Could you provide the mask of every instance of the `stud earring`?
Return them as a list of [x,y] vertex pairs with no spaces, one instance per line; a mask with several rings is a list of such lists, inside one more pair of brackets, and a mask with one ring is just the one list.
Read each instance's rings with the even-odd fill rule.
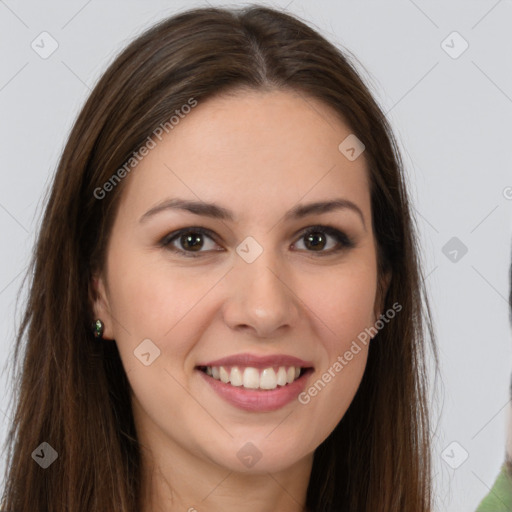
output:
[[101,339],[104,331],[104,326],[103,322],[99,319],[97,319],[92,325],[91,329],[92,329],[94,337],[98,339]]

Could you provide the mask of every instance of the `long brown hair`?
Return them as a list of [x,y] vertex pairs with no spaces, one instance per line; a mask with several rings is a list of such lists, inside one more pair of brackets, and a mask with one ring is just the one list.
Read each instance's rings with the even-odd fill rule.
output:
[[[379,277],[389,270],[393,271],[383,310],[398,302],[403,310],[379,332],[370,346],[366,370],[355,398],[340,423],[315,452],[306,505],[310,512],[341,511],[374,512],[426,512],[431,509],[432,485],[426,348],[431,347],[437,369],[437,356],[431,318],[421,270],[416,234],[399,152],[387,120],[354,68],[342,52],[304,23],[286,13],[256,6],[242,9],[205,8],[189,10],[162,21],[133,41],[113,62],[96,85],[73,126],[52,185],[31,264],[29,295],[17,336],[14,363],[16,367],[13,421],[8,440],[8,464],[3,506],[16,512],[49,511],[96,512],[138,512],[141,508],[141,460],[130,402],[129,385],[114,341],[97,342],[91,333],[92,309],[91,275],[104,264],[106,246],[125,179],[99,200],[97,192],[171,115],[193,97],[199,103],[220,93],[246,88],[262,90],[286,89],[321,100],[339,114],[366,147],[364,154],[369,174],[373,226],[377,244]],[[45,470],[35,463],[30,454],[44,441],[57,450],[58,460]]]

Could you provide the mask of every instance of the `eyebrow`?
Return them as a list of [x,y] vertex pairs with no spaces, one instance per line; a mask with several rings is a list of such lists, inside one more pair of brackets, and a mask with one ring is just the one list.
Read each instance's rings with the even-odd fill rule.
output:
[[[175,198],[165,200],[152,208],[142,215],[139,222],[144,222],[154,215],[167,210],[183,210],[198,215],[234,222],[235,218],[234,214],[229,210],[216,204],[202,201],[196,201]],[[359,215],[366,230],[365,220],[362,211],[356,204],[349,200],[341,198],[337,198],[331,200],[297,205],[287,212],[284,216],[284,220],[291,220],[303,218],[309,215],[326,213],[337,210],[351,210]]]

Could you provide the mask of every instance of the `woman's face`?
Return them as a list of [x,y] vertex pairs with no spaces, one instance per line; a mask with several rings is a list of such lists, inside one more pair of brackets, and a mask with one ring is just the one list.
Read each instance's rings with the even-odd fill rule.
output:
[[[376,245],[372,229],[369,184],[364,156],[348,159],[338,147],[352,132],[326,105],[290,91],[259,92],[253,91],[201,102],[166,135],[129,174],[109,242],[105,272],[95,281],[99,294],[94,313],[106,323],[104,338],[115,339],[133,392],[133,407],[138,435],[154,453],[165,453],[242,472],[278,471],[307,459],[336,426],[353,400],[365,369],[368,348],[357,336],[373,325],[380,310],[377,283]],[[309,208],[313,204],[339,201],[340,206]],[[303,232],[314,225],[311,235]]]

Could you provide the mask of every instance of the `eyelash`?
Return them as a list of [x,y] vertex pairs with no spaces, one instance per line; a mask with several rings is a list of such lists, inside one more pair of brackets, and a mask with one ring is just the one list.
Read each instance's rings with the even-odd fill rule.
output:
[[[326,225],[315,225],[307,228],[300,233],[299,240],[312,233],[320,232],[332,237],[337,241],[339,247],[325,251],[306,251],[308,252],[315,253],[321,257],[340,252],[340,251],[353,248],[356,244],[344,233],[332,226]],[[214,234],[210,230],[200,227],[187,227],[166,235],[159,243],[160,246],[185,257],[190,257],[194,258],[201,257],[201,253],[211,251],[187,251],[178,248],[171,245],[174,240],[179,238],[183,234],[191,233],[206,235],[216,243]]]

